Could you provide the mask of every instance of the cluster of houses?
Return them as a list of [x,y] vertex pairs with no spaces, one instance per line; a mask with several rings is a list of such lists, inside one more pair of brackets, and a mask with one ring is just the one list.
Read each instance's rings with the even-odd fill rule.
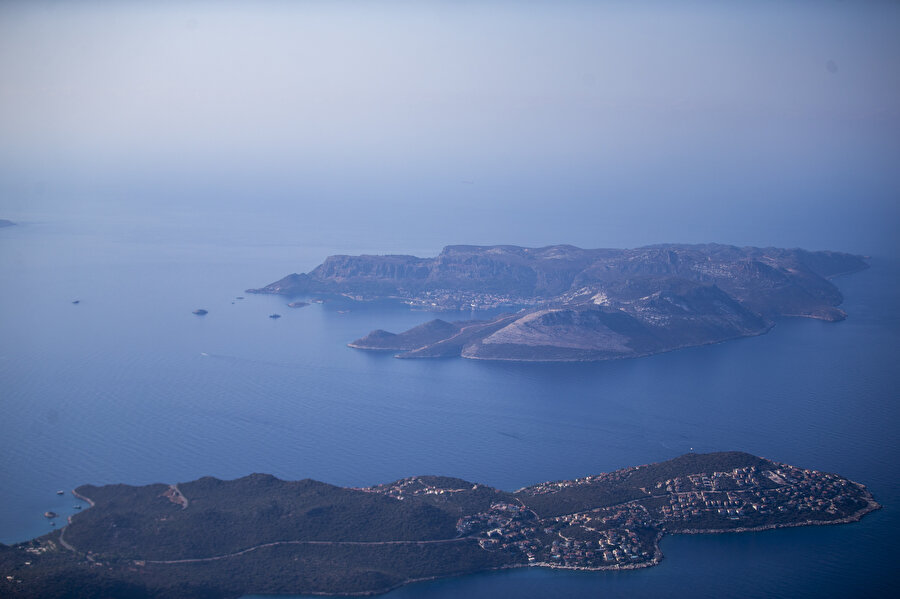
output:
[[596,475],[592,475],[570,480],[545,482],[528,487],[529,494],[536,495],[558,492],[561,489],[575,487],[585,485],[595,485],[600,484],[622,482],[628,479],[632,472],[647,466],[634,466],[610,472]]
[[[461,536],[476,536],[481,547],[486,550],[494,551],[501,550],[522,552],[530,564],[578,568],[614,567],[634,564],[651,559],[652,553],[646,532],[648,524],[648,512],[642,506],[631,504],[609,508],[602,508],[588,512],[538,520],[536,515],[524,506],[512,503],[494,503],[490,510],[461,518],[456,525]],[[639,528],[645,528],[644,538],[635,531]]]
[[757,515],[796,513],[804,511],[819,511],[838,518],[857,507],[859,491],[845,479],[835,475],[783,465],[778,469],[761,471],[753,466],[711,474],[697,474],[658,482],[657,491],[667,491],[669,503],[658,508],[662,520],[689,520],[712,515],[738,522],[748,517],[756,523]]
[[[825,519],[842,517],[859,507],[860,491],[856,486],[839,476],[782,465],[778,469],[762,471],[755,467],[739,468],[729,472],[701,473],[660,481],[651,489],[641,489],[647,496],[616,505],[542,519],[524,505],[505,502],[493,504],[490,510],[461,518],[456,525],[459,535],[475,537],[484,550],[521,552],[530,564],[587,569],[632,567],[651,562],[657,552],[655,544],[659,534],[674,525],[674,529],[692,527],[713,529],[763,525],[786,517],[791,521],[804,521],[804,511],[816,511]],[[529,488],[529,492],[537,495],[556,492],[567,487],[625,480],[631,469],[568,481],[548,482]]]
[[386,495],[395,499],[402,500],[408,496],[431,495],[443,495],[477,490],[479,485],[463,488],[447,488],[434,485],[427,482],[420,477],[409,477],[392,483],[363,488],[355,488],[358,490]]
[[[487,510],[459,517],[456,525],[457,535],[475,539],[484,550],[514,552],[531,565],[584,569],[635,567],[651,563],[656,559],[658,538],[666,530],[710,530],[759,526],[781,521],[799,522],[835,519],[859,510],[862,492],[857,486],[839,476],[778,464],[771,470],[749,466],[725,472],[697,473],[659,481],[640,488],[638,497],[615,505],[593,508],[575,513],[541,518],[527,506],[527,496],[553,494],[569,488],[587,485],[608,488],[627,481],[641,466],[565,481],[545,482],[526,489],[525,503],[508,495],[496,498]],[[489,488],[468,485],[454,479],[413,477],[362,490],[384,494],[399,500],[413,496],[444,496],[458,493],[481,492]]]
[[518,504],[503,502],[492,503],[489,510],[460,518],[457,523],[457,531],[462,536],[477,536],[482,548],[490,550],[499,549],[513,549],[526,550],[529,545],[528,540],[534,539],[541,534],[539,522],[533,512]]
[[[577,514],[562,516],[555,520],[567,526],[557,533],[565,540],[552,544],[551,559],[558,560],[565,565],[580,567],[589,567],[631,564],[649,560],[652,556],[652,549],[647,543],[649,539],[645,533],[643,537],[636,531],[641,530],[646,532],[651,524],[648,511],[638,503],[630,503],[608,508],[603,508]],[[579,540],[567,537],[574,530],[578,530]]]
[[483,293],[445,289],[426,291],[402,301],[414,309],[435,310],[451,310],[455,311],[482,310],[510,306],[536,305],[540,300],[533,298],[519,298],[504,294]]
[[780,470],[775,472],[793,482],[790,485],[776,488],[767,494],[774,499],[774,507],[780,511],[799,511],[824,512],[835,518],[842,517],[860,507],[859,489],[847,480],[835,475],[808,470],[792,469],[788,472]]

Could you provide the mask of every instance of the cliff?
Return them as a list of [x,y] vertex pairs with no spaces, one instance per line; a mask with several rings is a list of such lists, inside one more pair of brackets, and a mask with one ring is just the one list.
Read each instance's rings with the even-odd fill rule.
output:
[[864,257],[828,251],[812,252],[800,249],[760,248],[708,244],[704,245],[661,245],[627,250],[605,249],[586,250],[566,245],[532,248],[512,246],[447,246],[435,259],[410,256],[333,256],[308,274],[293,274],[253,292],[293,296],[323,293],[340,294],[357,300],[395,298],[415,308],[450,311],[504,307],[520,310],[514,318],[507,314],[489,321],[459,323],[434,321],[399,334],[378,330],[349,344],[354,348],[402,351],[401,357],[459,357],[499,360],[597,360],[640,356],[767,332],[777,317],[800,316],[832,321],[844,319],[841,293],[828,278],[868,268]]

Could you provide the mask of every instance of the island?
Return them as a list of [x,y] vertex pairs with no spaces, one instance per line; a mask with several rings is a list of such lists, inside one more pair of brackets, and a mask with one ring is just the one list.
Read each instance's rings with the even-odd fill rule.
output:
[[766,333],[780,316],[800,316],[835,322],[847,317],[839,307],[844,298],[829,278],[868,268],[866,257],[837,252],[794,249],[669,244],[630,249],[583,249],[566,245],[532,248],[513,246],[448,246],[435,258],[395,255],[332,256],[310,273],[292,275],[250,292],[296,296],[327,293],[359,301],[392,298],[420,310],[457,312],[499,308],[506,312],[485,320],[453,321],[435,320],[399,334],[378,329],[348,344],[357,349],[394,351],[401,358],[465,357],[470,359],[532,361],[586,361],[636,357]]
[[246,594],[378,594],[410,582],[501,568],[538,567],[603,571],[655,566],[662,558],[658,542],[666,534],[733,533],[785,527],[849,523],[880,507],[865,486],[834,474],[796,467],[740,452],[690,453],[667,461],[569,480],[546,482],[510,492],[447,476],[417,476],[366,488],[344,488],[312,480],[284,481],[259,473],[228,482],[209,477],[180,484],[81,486],[73,493],[92,507],[69,518],[69,525],[34,540],[0,548],[0,597],[50,597],[78,587],[83,596],[236,598]]

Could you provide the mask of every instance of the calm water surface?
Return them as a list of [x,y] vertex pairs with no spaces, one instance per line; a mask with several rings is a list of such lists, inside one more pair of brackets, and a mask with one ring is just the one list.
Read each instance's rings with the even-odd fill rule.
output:
[[[592,364],[499,364],[461,360],[408,361],[349,349],[344,344],[376,328],[400,331],[434,316],[388,305],[317,305],[291,310],[283,298],[243,294],[244,290],[317,265],[327,254],[382,250],[386,248],[306,246],[276,242],[259,243],[260,235],[222,236],[214,231],[135,227],[119,222],[35,220],[0,232],[0,482],[0,543],[19,542],[50,530],[42,512],[74,513],[72,498],[54,494],[81,484],[179,482],[210,474],[225,479],[265,471],[288,480],[309,477],[340,485],[368,485],[416,474],[444,474],[511,489],[550,479],[570,478],[670,458],[688,451],[742,450],[805,467],[836,472],[868,485],[885,508],[854,525],[664,539],[664,563],[648,570],[616,573],[572,573],[531,570],[482,574],[408,586],[387,595],[392,599],[412,597],[717,596],[772,597],[885,596],[895,587],[900,496],[898,373],[900,338],[898,263],[875,255],[871,270],[838,279],[850,317],[839,324],[788,318],[765,336],[635,360]],[[414,253],[435,253],[436,248],[397,248]],[[202,319],[190,313],[201,306],[210,312]]]

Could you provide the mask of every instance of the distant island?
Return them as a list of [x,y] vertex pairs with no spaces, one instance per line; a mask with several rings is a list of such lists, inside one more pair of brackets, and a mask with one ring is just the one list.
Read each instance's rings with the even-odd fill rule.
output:
[[753,531],[773,528],[851,522],[880,507],[864,486],[836,475],[804,469],[738,452],[684,455],[669,461],[564,481],[547,482],[510,492],[454,478],[421,475],[367,488],[343,488],[311,480],[289,482],[259,473],[228,482],[209,477],[182,484],[80,486],[73,493],[93,507],[70,518],[68,526],[29,542],[0,547],[0,597],[60,597],[77,588],[81,596],[176,598],[186,597],[231,598],[251,593],[282,594],[378,594],[409,582],[494,569],[532,566],[586,570],[632,569],[655,565],[663,558],[658,545],[662,535]]
[[280,294],[291,297],[313,294],[338,294],[357,301],[394,298],[420,310],[449,311],[507,308],[512,311],[489,319],[450,322],[438,319],[398,334],[378,329],[349,344],[353,348],[398,352],[398,358],[461,357],[473,359],[535,361],[581,361],[636,357],[765,333],[779,316],[798,316],[838,322],[847,316],[839,307],[844,298],[829,278],[868,268],[866,258],[844,252],[706,245],[659,245],[633,249],[583,249],[566,245],[532,248],[512,246],[448,246],[435,258],[394,255],[332,256],[308,274],[293,274],[250,293]]
[[0,219],[0,228],[12,226],[13,226],[17,223],[7,220],[3,219]]

